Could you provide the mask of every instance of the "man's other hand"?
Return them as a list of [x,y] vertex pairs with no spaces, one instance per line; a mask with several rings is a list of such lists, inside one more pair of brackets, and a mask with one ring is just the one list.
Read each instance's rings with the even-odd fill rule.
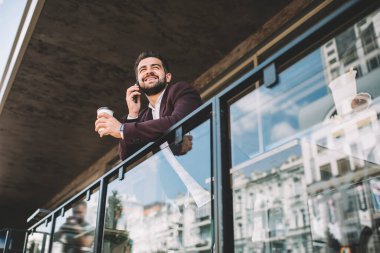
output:
[[106,135],[110,135],[116,138],[121,138],[120,129],[121,124],[117,119],[110,115],[105,113],[102,113],[97,116],[97,120],[95,122],[95,131],[98,132],[99,136],[102,137]]
[[193,143],[192,142],[193,138],[192,135],[184,135],[183,137],[183,141],[182,141],[179,153],[179,155],[183,155],[187,154],[190,150],[192,150]]

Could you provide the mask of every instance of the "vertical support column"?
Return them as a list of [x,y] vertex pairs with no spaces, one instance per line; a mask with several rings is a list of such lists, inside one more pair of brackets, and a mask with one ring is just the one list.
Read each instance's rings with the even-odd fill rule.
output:
[[9,250],[10,242],[12,239],[12,233],[11,229],[8,229],[6,234],[4,248],[4,253],[8,253],[10,252]]
[[101,253],[102,251],[103,239],[104,226],[105,212],[106,199],[107,189],[107,182],[106,178],[103,177],[100,182],[100,193],[99,191],[100,196],[98,204],[97,216],[97,220],[95,232],[94,243],[94,253]]
[[54,241],[54,237],[55,223],[55,218],[59,216],[59,212],[58,211],[54,212],[51,216],[51,220],[52,226],[51,224],[50,238],[48,244],[49,242],[48,247],[48,251],[47,251],[48,253],[52,252],[52,245]]
[[41,245],[41,249],[42,249],[40,253],[44,253],[47,251],[45,250],[46,248],[47,235],[45,234],[43,234],[43,237]]
[[27,244],[29,236],[29,231],[26,231],[25,234],[24,244],[23,249],[23,253],[26,253],[27,249]]
[[214,252],[227,253],[231,253],[234,251],[233,234],[233,221],[232,196],[231,183],[229,169],[229,159],[230,159],[228,143],[228,131],[227,127],[228,125],[227,104],[222,104],[219,96],[213,99],[212,116],[212,171],[214,180],[213,183],[213,205],[214,227],[214,235],[216,242],[214,246]]

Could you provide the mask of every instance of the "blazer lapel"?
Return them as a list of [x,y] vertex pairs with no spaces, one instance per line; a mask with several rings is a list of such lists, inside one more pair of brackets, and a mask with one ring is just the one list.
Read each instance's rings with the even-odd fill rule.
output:
[[145,112],[143,114],[140,121],[141,122],[149,120],[152,120],[153,118],[152,114],[152,110],[149,108],[147,108]]
[[164,92],[164,94],[161,101],[160,108],[160,117],[165,116],[164,112],[165,112],[167,105],[168,97],[169,89],[171,88],[171,84],[170,86],[169,84]]

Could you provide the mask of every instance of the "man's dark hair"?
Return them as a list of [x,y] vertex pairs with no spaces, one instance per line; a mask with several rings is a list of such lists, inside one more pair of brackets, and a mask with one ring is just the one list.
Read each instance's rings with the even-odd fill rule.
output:
[[152,57],[157,58],[160,60],[161,60],[163,67],[165,71],[165,73],[169,73],[170,71],[168,62],[162,55],[157,52],[150,51],[146,51],[141,53],[140,54],[137,58],[135,63],[134,68],[136,76],[137,76],[137,71],[138,65],[140,62],[142,60],[146,58]]
[[83,207],[87,208],[87,204],[86,201],[82,200],[81,200],[77,202],[72,205],[72,208],[75,209],[79,207],[80,206],[85,206]]

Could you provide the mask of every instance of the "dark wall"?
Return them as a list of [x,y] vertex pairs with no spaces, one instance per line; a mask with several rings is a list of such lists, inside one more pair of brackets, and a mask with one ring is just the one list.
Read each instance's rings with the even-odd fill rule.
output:
[[27,227],[27,222],[26,222],[28,217],[32,212],[32,210],[30,210],[23,208],[18,208],[0,207],[0,228],[9,228],[26,229]]

